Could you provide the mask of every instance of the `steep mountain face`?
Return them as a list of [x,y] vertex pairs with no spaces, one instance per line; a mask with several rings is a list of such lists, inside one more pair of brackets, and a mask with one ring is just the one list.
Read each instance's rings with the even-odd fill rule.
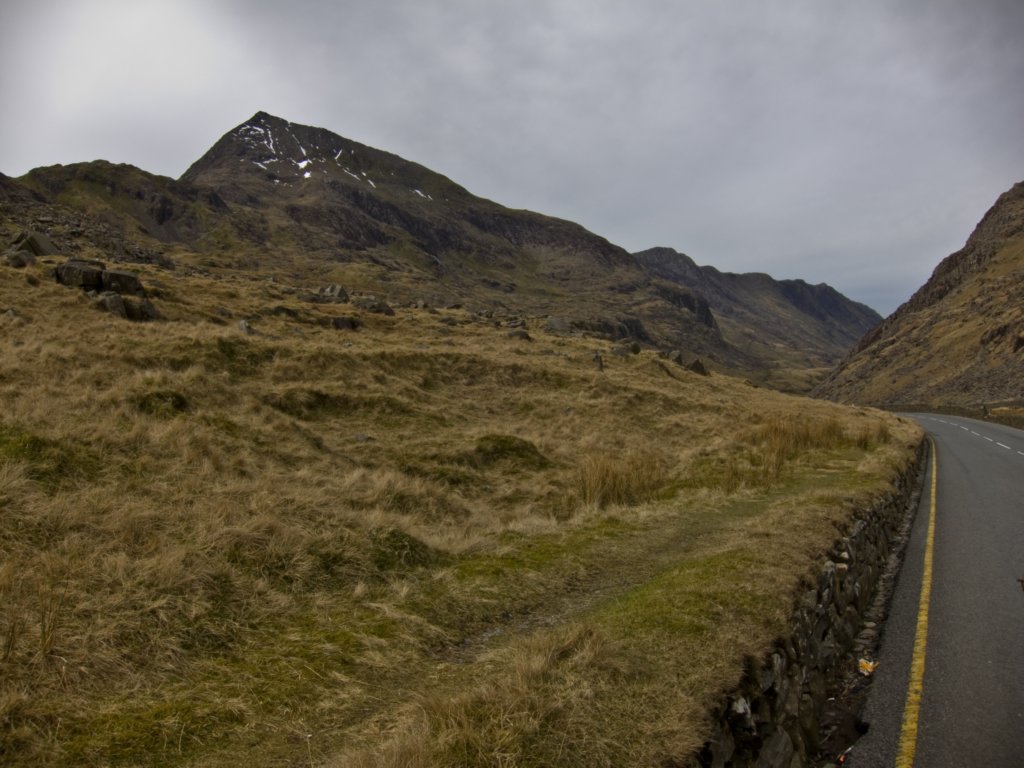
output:
[[762,359],[792,362],[792,353],[798,350],[807,366],[832,366],[866,332],[883,319],[872,309],[847,298],[826,284],[811,285],[801,280],[776,280],[765,274],[757,273],[736,274],[723,273],[711,266],[699,266],[689,257],[669,248],[654,248],[633,255],[651,275],[668,282],[689,287],[703,296],[717,319],[726,340]]
[[[127,245],[113,251],[140,254],[210,272],[260,274],[310,289],[333,281],[353,290],[383,294],[394,302],[460,303],[482,310],[561,318],[560,327],[613,338],[629,338],[709,359],[721,368],[748,373],[775,366],[810,368],[829,365],[864,331],[863,318],[827,286],[779,283],[766,276],[731,276],[694,265],[687,259],[640,259],[574,223],[523,210],[513,210],[475,196],[446,177],[417,164],[315,127],[299,125],[261,112],[223,136],[177,180],[102,161],[35,169],[11,185],[65,211],[48,228],[72,250],[110,257],[112,232]],[[98,240],[89,236],[102,230],[107,234]]]
[[974,406],[1024,402],[1024,181],[1000,196],[975,229],[963,248],[940,262],[927,282],[901,307],[876,328],[863,337],[846,358],[817,389],[815,394],[835,400],[893,406]]

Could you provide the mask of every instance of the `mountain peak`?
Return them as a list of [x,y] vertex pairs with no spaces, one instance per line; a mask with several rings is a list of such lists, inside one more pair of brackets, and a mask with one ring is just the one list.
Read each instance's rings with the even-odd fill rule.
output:
[[211,169],[229,165],[235,169],[240,162],[245,170],[259,172],[272,181],[310,179],[317,171],[321,175],[328,175],[325,167],[316,168],[315,164],[323,165],[329,162],[341,168],[359,145],[325,129],[295,124],[259,110],[249,119],[224,135],[204,156],[186,171],[182,178],[193,182]]
[[234,189],[238,194],[233,195],[226,189],[229,197],[250,199],[262,196],[269,186],[293,187],[297,190],[313,189],[327,184],[357,194],[377,194],[387,188],[401,197],[412,196],[427,203],[447,197],[463,199],[468,193],[442,175],[390,153],[367,146],[322,128],[295,123],[259,110],[250,118],[228,132],[180,177],[184,181]]

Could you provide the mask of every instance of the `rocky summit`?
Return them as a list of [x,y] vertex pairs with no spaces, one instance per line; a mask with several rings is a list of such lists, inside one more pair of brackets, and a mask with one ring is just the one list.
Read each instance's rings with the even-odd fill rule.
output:
[[17,180],[3,178],[4,226],[10,239],[29,228],[51,239],[64,255],[108,261],[148,262],[218,274],[260,274],[314,293],[324,285],[334,284],[396,304],[463,305],[481,312],[537,317],[570,334],[592,335],[702,358],[713,367],[792,389],[806,388],[807,377],[787,377],[786,372],[822,370],[830,366],[880,317],[829,288],[796,281],[776,281],[765,275],[725,275],[664,248],[634,255],[574,223],[524,210],[514,210],[475,196],[445,176],[397,156],[342,137],[326,129],[296,124],[260,111],[221,138],[177,180],[102,161],[36,169]]
[[941,260],[928,281],[903,305],[860,340],[847,357],[816,390],[818,395],[845,402],[871,404],[900,408],[955,408],[980,409],[1020,406],[1024,401],[1024,181],[1002,194],[978,224],[962,249]]

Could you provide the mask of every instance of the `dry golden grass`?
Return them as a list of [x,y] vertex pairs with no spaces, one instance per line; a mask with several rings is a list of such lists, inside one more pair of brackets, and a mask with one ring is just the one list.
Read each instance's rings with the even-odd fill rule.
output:
[[[882,491],[918,437],[914,429],[890,416],[777,395],[724,377],[667,376],[649,351],[595,371],[590,358],[604,343],[544,336],[527,343],[464,311],[400,310],[394,318],[366,314],[359,333],[334,331],[323,321],[352,307],[306,304],[282,282],[169,273],[142,269],[168,322],[134,325],[97,312],[79,293],[6,269],[0,288],[0,760],[9,765],[439,765],[645,764],[699,745],[704,708],[777,633],[792,589],[843,524],[851,498]],[[236,325],[245,316],[259,333],[247,337]]]

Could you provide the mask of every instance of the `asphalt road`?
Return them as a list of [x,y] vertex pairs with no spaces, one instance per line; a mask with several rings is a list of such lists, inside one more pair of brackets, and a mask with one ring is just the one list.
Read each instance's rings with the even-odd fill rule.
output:
[[[931,436],[935,447],[918,512],[883,634],[876,671],[863,716],[870,729],[854,746],[847,764],[856,768],[1020,768],[1024,767],[1024,590],[1018,579],[1024,576],[1024,431],[959,417],[922,414],[911,414]],[[913,761],[897,761],[914,656],[915,635],[918,629],[926,547],[930,515],[932,473],[937,471],[933,556],[921,695]]]

